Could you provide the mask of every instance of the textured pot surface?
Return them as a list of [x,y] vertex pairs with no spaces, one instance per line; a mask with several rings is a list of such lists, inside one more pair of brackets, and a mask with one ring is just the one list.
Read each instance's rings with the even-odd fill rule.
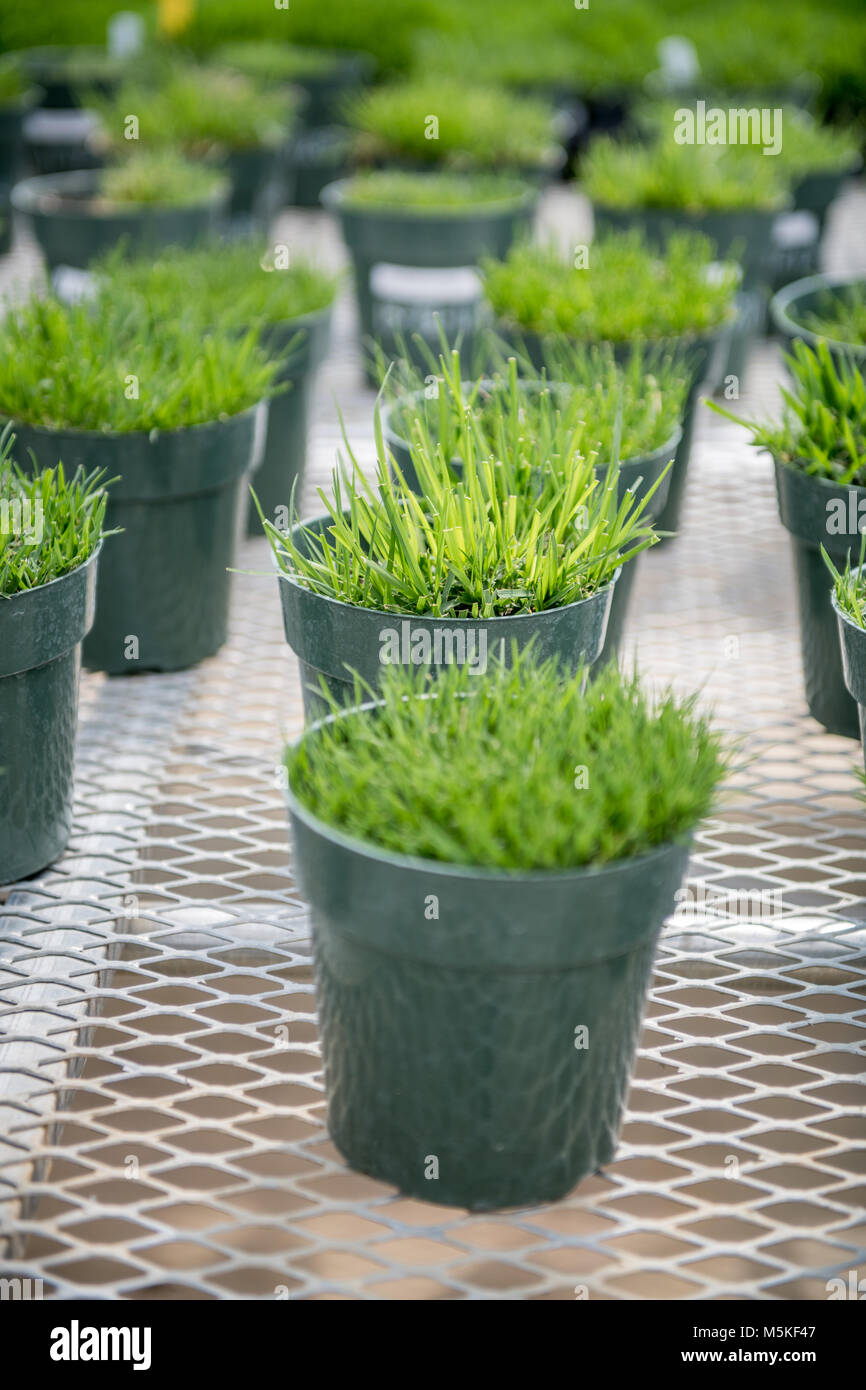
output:
[[[482,674],[489,656],[503,652],[507,660],[514,641],[521,648],[533,637],[539,660],[558,655],[571,670],[596,661],[603,645],[615,580],[587,599],[539,613],[486,619],[473,619],[394,613],[359,607],[317,594],[282,573],[278,574],[286,640],[299,660],[305,710],[308,720],[322,713],[323,705],[317,693],[322,675],[333,695],[342,703],[351,703],[354,686],[349,671],[355,671],[374,689],[378,689],[383,666],[394,660],[436,666],[459,660]],[[330,517],[322,517],[305,524],[320,531],[330,523]],[[304,543],[299,527],[293,532],[298,548]],[[421,660],[417,654],[428,650],[432,656]]]
[[[290,387],[271,399],[260,465],[256,472],[254,487],[265,516],[275,524],[289,517],[293,486],[302,487],[306,455],[310,396],[317,371],[328,351],[332,311],[330,306],[320,312],[266,328],[261,336],[264,349],[280,352],[294,342],[291,354],[278,379]],[[257,509],[250,498],[247,514],[247,529],[250,534],[261,534],[261,523]]]
[[125,210],[101,210],[92,202],[99,189],[100,171],[88,169],[33,177],[16,184],[11,195],[14,208],[28,219],[49,269],[62,265],[83,269],[123,239],[130,255],[156,250],[167,245],[190,245],[214,231],[225,203],[225,192],[219,192],[205,202],[184,207],[139,206]]
[[797,583],[802,656],[807,700],[812,715],[830,732],[858,738],[859,724],[856,704],[845,685],[836,618],[832,605],[830,576],[820,552],[822,544],[839,567],[850,552],[859,550],[858,519],[866,519],[866,488],[842,487],[777,462],[774,467],[780,518],[791,535]]
[[95,554],[86,564],[55,581],[9,599],[0,599],[0,883],[14,882],[46,867],[62,853],[68,840],[72,818],[74,760],[80,664],[80,643],[94,620],[97,562]]
[[83,648],[85,665],[115,674],[144,670],[172,670],[191,665],[218,650],[227,634],[230,576],[242,514],[246,508],[246,476],[260,454],[267,409],[259,405],[225,421],[175,431],[110,435],[83,431],[51,431],[15,425],[20,458],[32,451],[40,468],[56,463],[59,456],[67,467],[104,468],[108,478],[119,478],[110,489],[105,529],[122,528],[122,534],[106,538],[100,562],[96,620]]
[[614,1156],[658,933],[686,868],[688,849],[674,845],[602,870],[510,876],[393,856],[338,835],[290,799],[294,859],[313,914],[316,971],[331,1135],[349,1165],[425,1200],[479,1210],[554,1201]]

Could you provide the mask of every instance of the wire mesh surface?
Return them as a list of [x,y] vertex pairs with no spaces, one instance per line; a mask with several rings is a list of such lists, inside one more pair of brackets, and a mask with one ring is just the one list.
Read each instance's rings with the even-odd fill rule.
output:
[[[630,629],[643,672],[703,692],[723,726],[743,736],[751,762],[736,777],[723,812],[698,834],[686,895],[663,934],[617,1160],[557,1205],[483,1216],[418,1202],[346,1169],[327,1136],[307,916],[291,877],[286,819],[276,772],[281,740],[302,727],[297,667],[283,640],[277,593],[263,541],[247,542],[235,588],[230,642],[218,657],[179,675],[83,678],[75,831],[67,855],[49,872],[0,896],[0,1277],[41,1279],[45,1297],[443,1299],[826,1298],[826,1280],[866,1264],[866,1136],[862,1085],[866,984],[866,814],[859,796],[857,744],[825,734],[805,712],[792,566],[777,514],[770,465],[747,447],[744,432],[701,410],[681,536],[642,559]],[[326,479],[338,440],[335,394],[364,459],[372,457],[371,394],[361,389],[351,306],[340,302],[334,349],[320,380],[307,492]],[[753,352],[740,404],[746,416],[778,405],[779,355],[766,343]],[[834,217],[831,264],[853,264],[866,197],[855,189]],[[333,230],[316,214],[286,219],[288,239],[337,255]],[[547,209],[557,226],[582,226],[579,201],[557,191]],[[24,275],[33,262],[26,245],[13,264]]]

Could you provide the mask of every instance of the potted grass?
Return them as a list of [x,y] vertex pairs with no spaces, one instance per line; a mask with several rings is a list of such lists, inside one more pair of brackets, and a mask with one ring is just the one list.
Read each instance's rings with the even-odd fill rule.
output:
[[467,667],[449,667],[431,688],[422,669],[389,669],[374,703],[332,714],[311,728],[286,755],[294,865],[311,908],[330,1135],[350,1166],[421,1199],[475,1210],[555,1202],[614,1157],[658,934],[686,870],[690,835],[710,809],[726,762],[719,740],[688,700],[664,691],[654,703],[613,665],[585,690],[582,674],[526,651],[474,678]]
[[714,264],[712,244],[702,234],[685,232],[672,235],[662,253],[656,250],[635,230],[603,234],[590,248],[590,269],[577,268],[550,245],[517,244],[502,261],[483,261],[484,289],[500,337],[516,346],[539,370],[550,356],[571,344],[610,344],[617,360],[625,361],[642,345],[669,356],[688,382],[682,415],[682,433],[676,452],[667,501],[657,521],[661,532],[678,531],[698,392],[704,380],[713,375],[735,318],[735,300],[740,278],[736,266]]
[[820,124],[806,111],[791,107],[783,110],[783,136],[779,158],[781,171],[790,182],[793,190],[793,207],[811,212],[817,220],[819,238],[824,232],[828,211],[847,178],[860,169],[862,136],[855,130],[841,126]]
[[843,673],[847,689],[857,705],[862,750],[866,766],[866,576],[864,572],[864,559],[866,555],[866,533],[862,533],[859,551],[859,564],[852,568],[850,551],[842,568],[838,569],[825,550],[824,557],[833,582],[832,600],[837,622]]
[[61,265],[83,268],[121,242],[128,253],[150,252],[169,244],[192,244],[215,229],[228,199],[228,182],[218,171],[201,166],[169,150],[156,151],[142,150],[121,163],[98,169],[37,176],[21,181],[12,190],[12,205],[28,222],[50,271]]
[[263,519],[276,558],[286,638],[299,660],[307,716],[321,711],[322,684],[345,703],[353,698],[353,671],[375,689],[385,666],[395,663],[432,665],[467,664],[476,675],[486,667],[488,653],[535,641],[540,655],[557,654],[568,668],[593,664],[602,650],[614,584],[620,569],[656,540],[648,514],[653,487],[639,500],[627,493],[620,501],[617,466],[613,461],[600,482],[593,458],[582,455],[571,425],[548,399],[542,423],[549,467],[538,468],[536,455],[515,447],[500,458],[488,452],[484,434],[468,435],[461,476],[456,479],[443,449],[417,434],[410,441],[411,465],[421,493],[416,493],[385,445],[380,412],[376,411],[377,477],[370,483],[351,451],[334,471],[330,496],[319,492],[328,512],[306,523],[297,520],[285,534]]
[[[469,453],[512,460],[524,486],[534,493],[540,470],[556,467],[549,457],[553,414],[560,415],[555,427],[570,435],[579,454],[592,459],[600,485],[612,464],[617,465],[619,501],[629,494],[638,500],[647,497],[646,517],[655,519],[664,509],[670,482],[670,468],[681,433],[680,420],[687,387],[686,379],[669,358],[637,352],[624,364],[617,363],[609,346],[600,349],[563,345],[549,357],[542,380],[519,379],[516,358],[501,363],[495,375],[464,383],[459,351],[439,358],[436,375],[408,371],[395,383],[386,383],[390,403],[383,415],[383,437],[408,486],[421,490],[412,462],[411,441],[419,441],[428,456],[440,447],[456,479],[462,476],[464,459]],[[637,555],[624,567],[614,588],[600,662],[615,655],[621,641],[638,565]]]
[[[321,202],[338,217],[342,234],[352,260],[360,329],[364,339],[379,342],[387,356],[396,346],[373,292],[374,266],[385,263],[421,269],[476,266],[485,255],[504,256],[516,238],[530,231],[538,201],[538,188],[507,174],[432,172],[382,170],[366,172],[324,188]],[[447,307],[441,309],[447,327]]]
[[866,277],[859,275],[821,275],[806,277],[778,291],[771,302],[771,315],[775,328],[790,346],[799,338],[815,349],[819,340],[824,340],[833,357],[845,357],[862,364],[866,359]]
[[842,359],[834,359],[823,339],[813,348],[798,340],[786,361],[794,386],[785,393],[786,409],[781,424],[746,423],[711,401],[711,407],[749,429],[754,447],[767,450],[773,458],[780,518],[791,535],[798,591],[801,644],[807,702],[812,715],[830,732],[856,738],[859,731],[857,707],[844,683],[837,630],[822,549],[838,567],[844,565],[866,519],[866,384],[859,367]]
[[0,442],[0,728],[4,735],[0,744],[0,885],[18,881],[48,866],[64,851],[71,828],[74,760],[81,642],[93,621],[97,559],[105,520],[106,498],[99,473],[65,472],[62,463],[29,476],[11,461],[14,438],[7,427]]
[[3,324],[4,352],[0,361],[0,415],[14,420],[22,459],[30,458],[38,468],[61,456],[69,468],[104,469],[113,482],[107,521],[124,532],[105,543],[98,580],[96,620],[83,646],[85,665],[112,673],[185,668],[218,650],[227,635],[229,576],[246,501],[245,480],[257,461],[265,419],[266,403],[278,365],[263,353],[256,334],[205,333],[176,313],[176,302],[160,303],[97,284],[93,297],[75,304],[35,296],[8,314]]
[[203,162],[227,174],[232,184],[228,211],[233,217],[265,219],[272,215],[281,199],[284,174],[284,149],[294,127],[293,115],[297,102],[293,93],[236,73],[203,65],[170,64],[157,85],[125,83],[113,96],[93,103],[101,122],[105,146],[117,156],[130,148],[126,134],[130,113],[138,119],[139,138],[150,148],[179,147],[190,159]]
[[[116,256],[96,270],[105,278],[106,293],[142,297],[145,301],[164,305],[183,304],[185,321],[203,334],[212,329],[242,335],[255,325],[263,349],[278,361],[277,381],[282,389],[271,401],[255,485],[262,511],[277,527],[288,519],[294,490],[302,485],[306,457],[309,402],[317,372],[327,352],[333,303],[340,280],[303,256],[296,256],[284,267],[271,248],[263,254],[257,241],[211,242],[195,248],[164,250],[155,260],[125,261]],[[250,504],[247,528],[260,533],[257,510]]]
[[673,231],[700,231],[710,238],[720,259],[736,254],[744,268],[743,282],[746,289],[769,280],[772,223],[789,200],[788,183],[772,158],[756,158],[754,148],[735,156],[730,146],[679,144],[674,138],[673,112],[668,125],[660,112],[653,117],[657,131],[649,141],[629,143],[602,136],[591,144],[581,167],[582,187],[592,203],[596,229],[639,226],[649,242],[662,246]]

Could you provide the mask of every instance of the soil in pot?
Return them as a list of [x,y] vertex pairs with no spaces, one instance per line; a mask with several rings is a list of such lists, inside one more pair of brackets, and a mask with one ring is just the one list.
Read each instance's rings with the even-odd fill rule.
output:
[[22,459],[32,450],[38,465],[61,456],[66,467],[102,468],[115,482],[111,489],[106,525],[123,531],[106,539],[100,559],[96,619],[83,647],[86,666],[112,674],[182,669],[214,654],[226,640],[231,568],[246,506],[248,475],[258,459],[266,421],[266,407],[258,406],[223,421],[166,432],[109,434],[73,430],[51,431],[23,425],[16,430]]
[[0,601],[0,730],[4,731],[0,771],[0,884],[18,881],[50,865],[65,850],[72,823],[74,760],[82,641],[94,621],[97,555],[78,568],[51,582]]

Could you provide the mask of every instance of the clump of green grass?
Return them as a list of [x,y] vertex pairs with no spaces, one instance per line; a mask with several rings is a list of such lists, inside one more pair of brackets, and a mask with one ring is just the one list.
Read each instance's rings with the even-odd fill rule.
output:
[[180,428],[222,419],[244,411],[272,392],[277,363],[262,352],[256,328],[243,335],[205,331],[177,312],[177,300],[157,302],[110,289],[83,303],[66,304],[53,297],[32,296],[4,319],[4,352],[0,358],[0,414],[19,422],[46,428],[114,432]]
[[814,349],[798,339],[785,360],[793,379],[793,390],[782,389],[786,408],[781,424],[744,421],[715,402],[707,401],[710,408],[748,429],[753,447],[767,450],[777,460],[809,475],[827,479],[839,485],[866,485],[866,381],[855,364],[832,357],[825,340],[820,340]]
[[[463,469],[456,480],[442,443],[433,443],[419,419],[410,441],[411,461],[422,492],[416,496],[384,443],[380,415],[376,411],[377,476],[374,484],[367,479],[350,449],[332,475],[332,493],[318,492],[331,521],[319,532],[303,526],[297,536],[281,532],[261,517],[282,571],[311,591],[361,607],[406,614],[482,618],[541,612],[585,599],[610,583],[617,568],[657,541],[646,511],[654,489],[638,502],[630,491],[618,502],[618,469],[613,462],[602,478],[597,475],[595,455],[583,455],[571,426],[549,393],[539,405],[536,434],[517,437],[518,417],[500,402],[493,405],[487,433],[467,427],[463,441]],[[458,367],[450,389],[469,421],[473,407],[472,391],[463,399]]]
[[851,551],[847,551],[844,568],[840,571],[822,545],[822,555],[833,581],[833,589],[837,605],[842,613],[855,625],[866,631],[866,573],[863,568],[866,561],[866,533],[862,533],[859,559],[856,565],[852,566]]
[[593,141],[582,163],[582,185],[588,197],[597,205],[620,209],[669,209],[691,214],[746,209],[774,210],[786,205],[788,186],[777,161],[768,157],[754,158],[755,150],[750,147],[752,158],[734,157],[727,146],[676,144],[672,125],[649,142],[631,144],[604,136]]
[[[652,361],[650,355],[635,352],[623,366],[617,363],[609,347],[591,348],[575,345],[552,353],[542,380],[519,379],[517,358],[500,361],[495,374],[466,385],[457,349],[434,364],[436,375],[405,369],[402,379],[386,387],[391,399],[390,427],[403,439],[420,441],[431,455],[440,444],[445,458],[461,464],[468,451],[493,457],[503,446],[509,452],[517,476],[523,473],[524,486],[535,492],[540,468],[532,450],[543,449],[549,421],[558,413],[557,429],[571,433],[579,454],[594,457],[596,469],[654,454],[671,440],[679,424],[688,383],[668,357]],[[556,461],[546,459],[541,468],[556,469]]]
[[109,298],[140,299],[153,306],[173,306],[188,328],[204,333],[215,326],[222,332],[247,330],[252,326],[278,324],[323,310],[334,301],[340,278],[320,268],[310,259],[296,255],[285,268],[278,268],[273,248],[265,250],[251,239],[228,243],[219,240],[191,248],[165,247],[154,254],[130,260],[117,251],[94,268]]
[[514,204],[525,199],[530,186],[506,175],[486,174],[458,174],[447,171],[421,172],[382,170],[358,174],[346,182],[343,199],[348,207],[378,207],[397,210],[409,208],[414,211],[434,213],[451,210],[458,212],[470,207]]
[[107,500],[103,472],[86,473],[80,468],[68,479],[61,464],[34,474],[27,473],[15,463],[11,456],[15,438],[7,425],[0,442],[0,599],[8,598],[51,582],[76,569],[92,556],[101,541]]
[[263,40],[249,39],[227,44],[217,49],[213,55],[214,62],[224,68],[238,71],[259,81],[272,82],[285,82],[329,75],[338,70],[341,56],[337,51],[313,48],[306,48],[280,42],[276,43]]
[[[366,160],[407,160],[466,168],[540,168],[550,165],[556,157],[552,125],[552,109],[542,100],[515,96],[503,89],[469,86],[464,83],[421,79],[365,91],[348,103],[347,120],[358,132],[357,149],[359,157]],[[438,121],[438,133],[433,139],[431,117]]]
[[292,92],[224,69],[170,64],[158,86],[126,82],[115,94],[88,102],[98,113],[109,145],[114,151],[128,151],[129,143],[124,137],[127,117],[134,114],[139,120],[139,140],[148,147],[178,146],[193,159],[220,156],[236,150],[278,146],[285,138],[296,103]]
[[172,150],[144,150],[138,151],[121,163],[106,167],[100,175],[99,200],[111,205],[188,206],[202,203],[216,197],[227,184],[217,171],[184,158]]
[[802,314],[798,321],[802,327],[819,336],[850,345],[866,346],[866,279],[828,292],[821,297],[815,310]]
[[[729,762],[719,736],[696,711],[695,701],[664,690],[653,702],[643,693],[636,677],[624,675],[611,663],[584,690],[585,672],[568,673],[554,661],[539,663],[530,650],[514,654],[510,670],[495,659],[483,676],[472,676],[467,665],[443,667],[433,687],[424,668],[385,667],[376,710],[344,713],[312,729],[285,755],[291,789],[300,803],[330,827],[386,851],[439,862],[514,872],[573,869],[625,859],[686,838],[710,811]],[[576,790],[576,768],[587,770],[588,785]]]
[[515,246],[503,262],[488,260],[483,265],[487,301],[506,330],[563,335],[577,340],[621,342],[637,339],[653,340],[706,333],[731,319],[740,276],[736,266],[714,267],[712,242],[701,234],[685,232],[672,234],[662,255],[635,230],[603,234],[590,248],[588,268],[576,268],[553,247],[527,243]]
[[820,124],[808,112],[793,106],[783,106],[781,119],[782,141],[780,153],[776,156],[763,158],[759,149],[750,146],[734,147],[742,159],[750,156],[756,165],[770,163],[777,164],[781,172],[792,181],[813,173],[847,172],[859,162],[862,132],[841,126]]

